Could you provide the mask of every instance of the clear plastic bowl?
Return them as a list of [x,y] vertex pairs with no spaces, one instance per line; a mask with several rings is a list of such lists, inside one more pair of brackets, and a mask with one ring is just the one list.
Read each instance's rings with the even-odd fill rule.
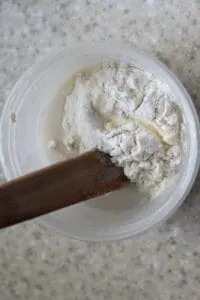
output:
[[[112,203],[110,194],[95,200],[79,204],[44,216],[38,219],[58,232],[67,236],[83,240],[96,241],[116,240],[140,234],[171,215],[183,201],[191,188],[196,176],[199,165],[199,123],[196,111],[190,97],[178,79],[162,64],[137,48],[115,44],[84,44],[71,48],[64,48],[46,58],[26,72],[13,88],[4,108],[1,120],[1,137],[2,163],[6,178],[10,180],[14,178],[40,168],[50,163],[45,155],[38,138],[41,131],[41,120],[48,107],[55,97],[58,91],[72,74],[85,67],[93,65],[103,61],[112,60],[127,62],[143,69],[147,70],[160,77],[168,84],[175,96],[182,110],[185,125],[186,147],[182,166],[178,175],[174,178],[173,182],[160,197],[151,201],[138,201],[135,193],[130,191],[126,193],[126,197],[120,191],[112,194]],[[12,122],[11,113],[16,113],[16,123]],[[106,208],[100,205],[101,202],[111,203]],[[118,208],[114,205],[113,196],[118,200]]]

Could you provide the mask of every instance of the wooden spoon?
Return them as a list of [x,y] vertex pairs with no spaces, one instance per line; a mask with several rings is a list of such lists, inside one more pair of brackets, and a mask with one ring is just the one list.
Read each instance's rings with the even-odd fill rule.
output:
[[66,207],[109,192],[117,189],[127,180],[123,172],[123,169],[116,166],[111,162],[109,155],[106,154],[97,150],[93,150],[77,157],[51,166],[38,171],[16,179],[0,186],[0,228],[12,225]]

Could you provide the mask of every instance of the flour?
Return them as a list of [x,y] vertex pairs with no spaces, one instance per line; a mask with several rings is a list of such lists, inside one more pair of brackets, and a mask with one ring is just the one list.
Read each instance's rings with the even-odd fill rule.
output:
[[183,131],[182,119],[180,109],[175,100],[168,87],[161,79],[157,78],[152,74],[128,65],[119,65],[115,63],[110,63],[95,69],[89,72],[82,72],[76,75],[72,91],[66,98],[65,111],[62,123],[64,131],[63,142],[68,150],[75,150],[82,152],[96,147],[97,148],[111,155],[113,162],[124,168],[125,175],[141,189],[146,191],[154,196],[160,193],[163,188],[167,185],[169,180],[177,173],[182,160],[182,142],[181,138]]

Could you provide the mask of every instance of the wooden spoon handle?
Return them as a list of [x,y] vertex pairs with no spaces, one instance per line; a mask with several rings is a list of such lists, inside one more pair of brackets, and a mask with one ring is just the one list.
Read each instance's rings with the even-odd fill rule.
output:
[[86,153],[77,157],[51,166],[38,171],[16,179],[0,186],[0,228],[11,225],[57,210],[111,191],[119,188],[126,179],[122,169],[111,163],[109,156],[97,150],[86,152]]

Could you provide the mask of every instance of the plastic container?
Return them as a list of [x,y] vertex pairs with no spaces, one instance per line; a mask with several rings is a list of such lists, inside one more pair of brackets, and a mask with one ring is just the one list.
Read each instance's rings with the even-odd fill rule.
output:
[[[49,163],[45,156],[38,137],[41,131],[41,122],[43,115],[61,87],[73,73],[84,67],[112,59],[130,63],[140,68],[147,70],[160,77],[168,84],[175,96],[182,110],[185,125],[186,147],[182,166],[179,174],[174,178],[173,182],[165,192],[159,197],[150,201],[137,201],[134,191],[125,193],[119,191],[114,194],[114,198],[118,199],[118,208],[113,204],[105,208],[100,205],[101,201],[109,203],[111,195],[107,195],[102,198],[89,201],[39,218],[42,222],[58,232],[70,237],[91,241],[101,241],[122,239],[142,233],[168,217],[175,211],[184,200],[193,185],[199,166],[199,123],[196,112],[190,97],[178,79],[162,64],[145,53],[133,47],[111,44],[82,44],[70,49],[63,48],[56,53],[46,58],[26,72],[13,89],[4,108],[1,120],[1,134],[2,162],[5,175],[8,180],[40,168]],[[11,117],[12,112],[16,114],[16,121],[14,124]]]

